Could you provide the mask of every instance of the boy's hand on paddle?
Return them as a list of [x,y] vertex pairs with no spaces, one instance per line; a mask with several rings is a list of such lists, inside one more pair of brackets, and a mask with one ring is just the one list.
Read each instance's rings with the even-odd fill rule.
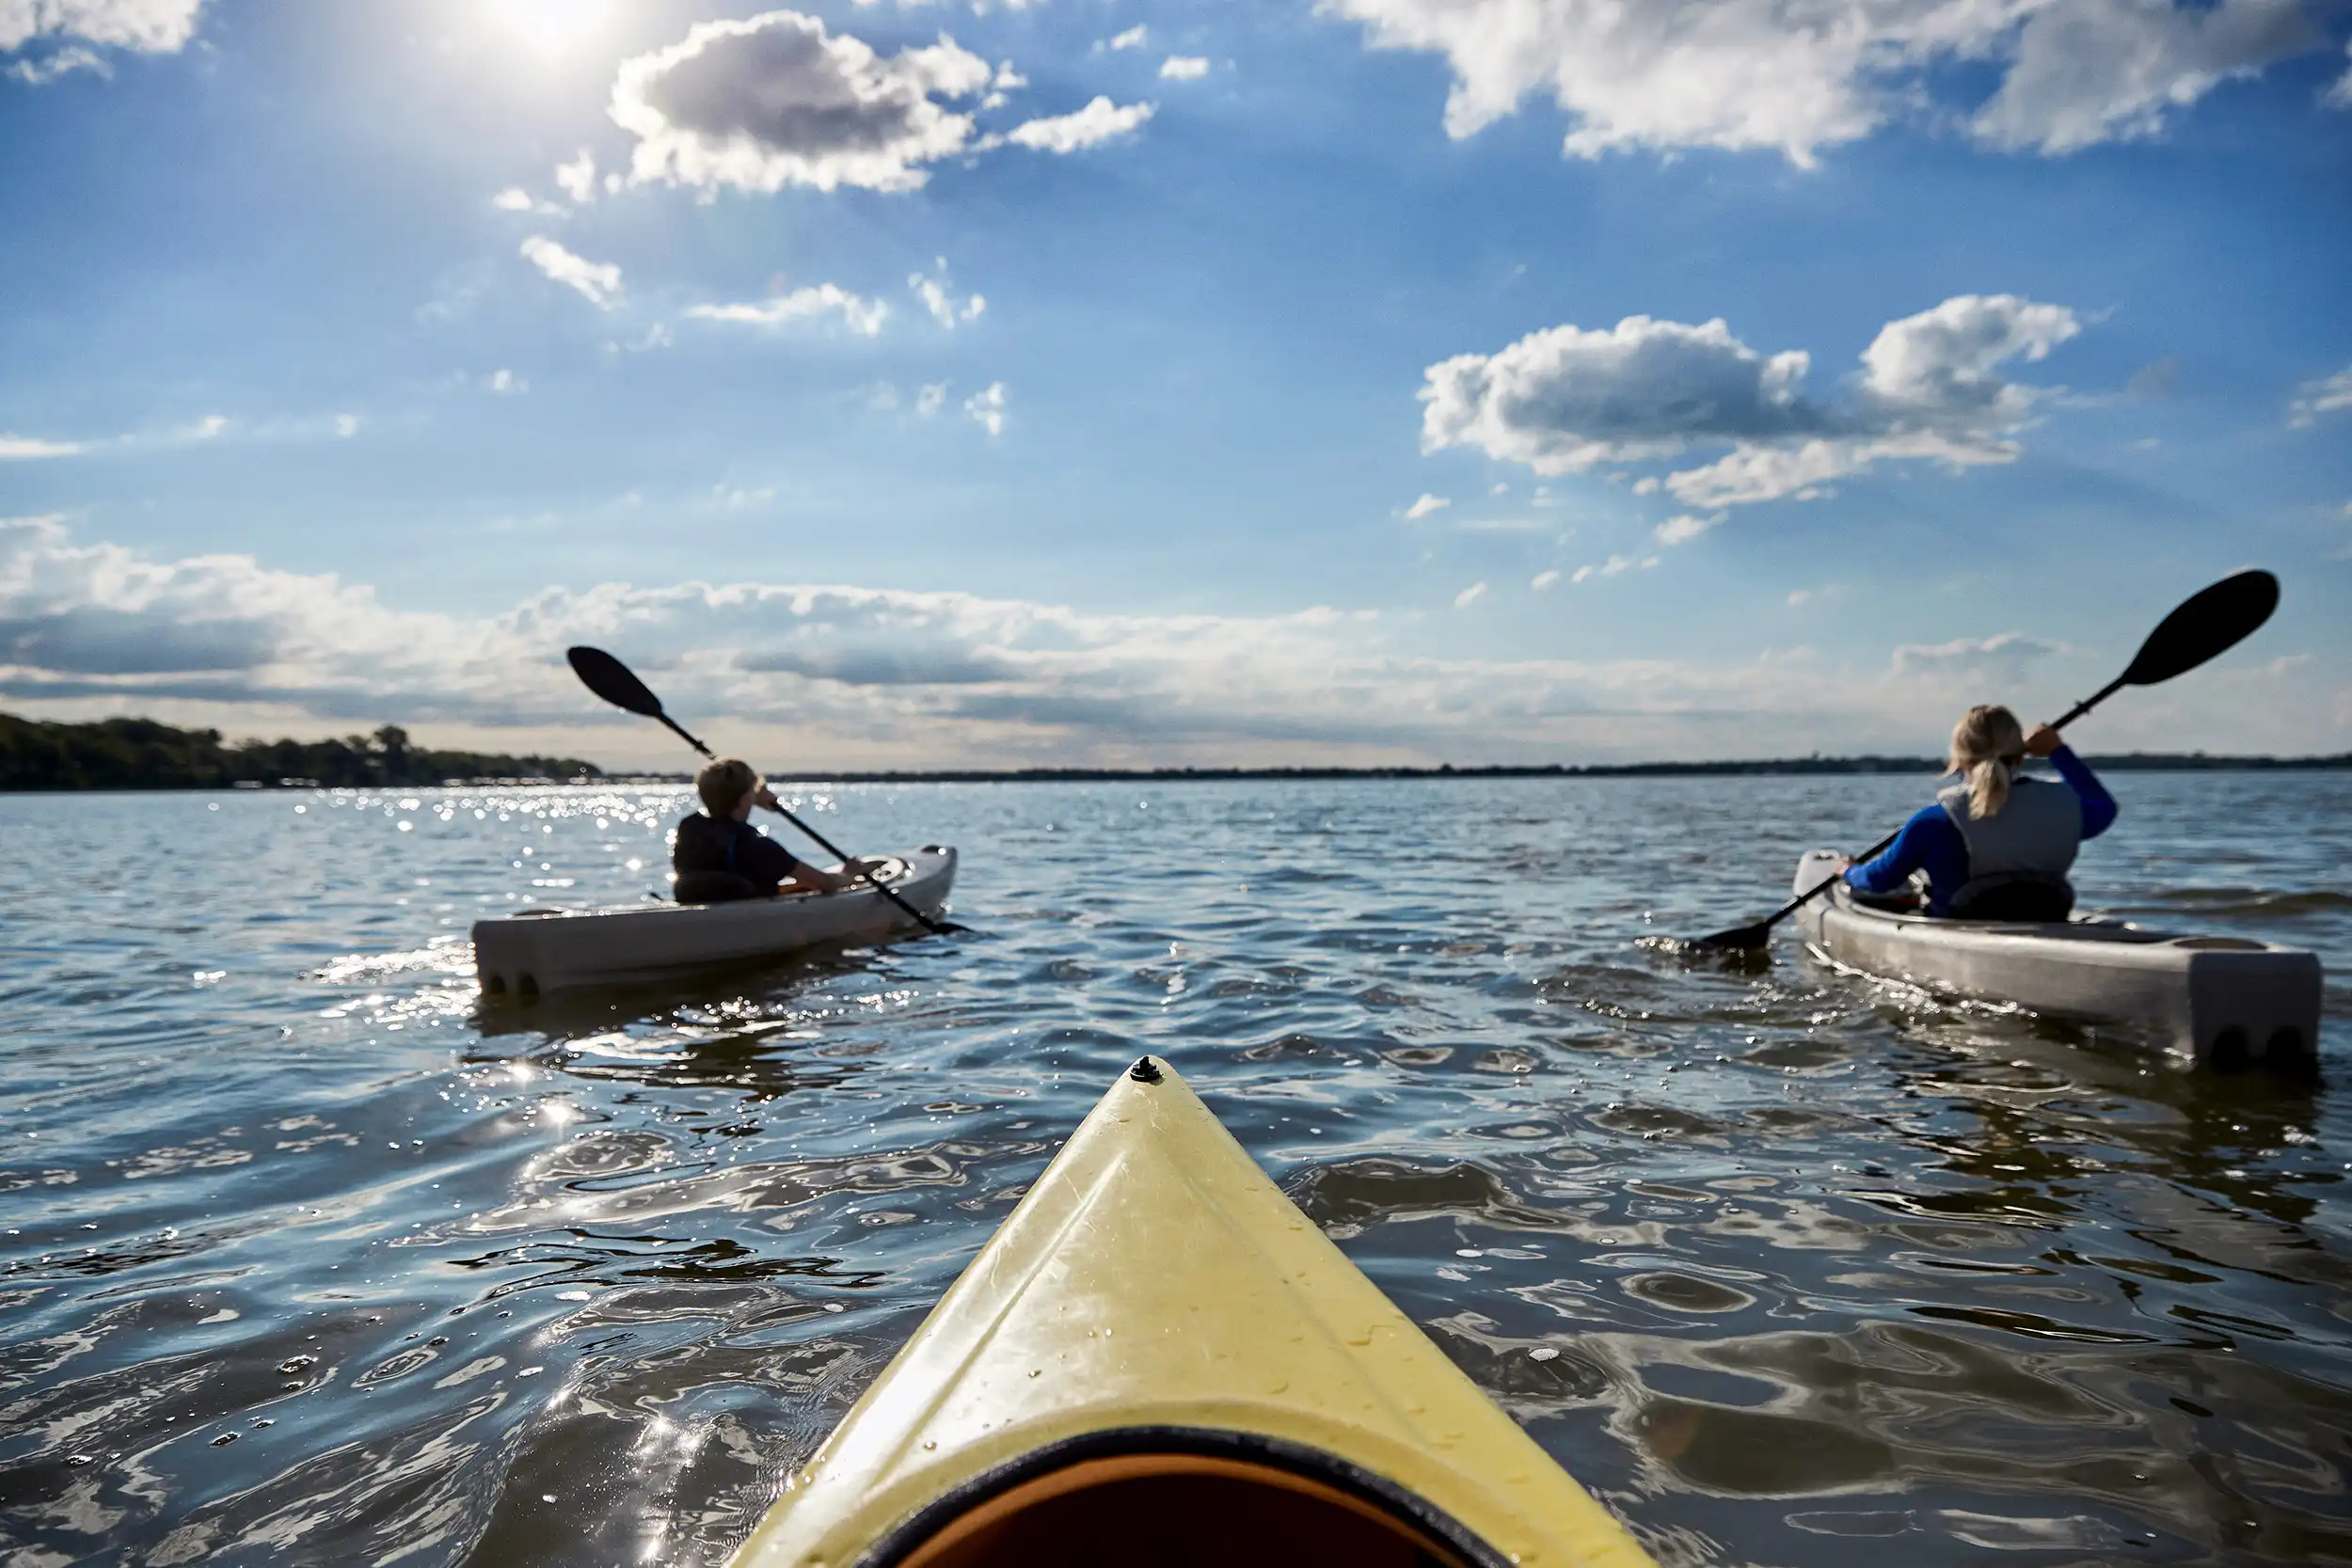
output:
[[778,800],[771,789],[764,785],[754,796],[755,803],[763,808],[772,811],[781,810]]
[[2037,757],[2048,757],[2064,743],[2062,737],[2058,729],[2046,724],[2039,726],[2026,737],[2025,745],[2028,753]]

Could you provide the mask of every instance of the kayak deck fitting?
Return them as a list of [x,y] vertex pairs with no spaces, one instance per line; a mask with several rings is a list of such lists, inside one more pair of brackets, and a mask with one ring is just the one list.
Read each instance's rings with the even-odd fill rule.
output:
[[734,1557],[732,1568],[979,1568],[983,1565],[1361,1564],[1365,1568],[1639,1568],[1652,1561],[1620,1525],[1495,1405],[1285,1197],[1172,1069],[1146,1056],[1119,1080]]
[[[528,998],[573,987],[639,983],[720,964],[779,957],[821,942],[877,938],[916,924],[863,881],[840,893],[756,898],[694,907],[665,902],[583,911],[540,910],[476,922],[471,930],[478,977],[485,996]],[[907,903],[930,917],[945,907],[957,869],[957,851],[933,844],[901,856],[868,858],[876,875]]]
[[[2231,1070],[2255,1062],[2303,1071],[2315,1060],[2323,990],[2321,961],[2309,951],[2234,937],[2168,933],[2096,917],[2047,923],[1963,921],[1879,911],[1856,901],[1842,883],[1798,912],[1797,924],[1813,949],[1833,964],[1947,994],[2019,1006],[2043,1016],[2131,1024],[2153,1031],[2183,1060]],[[1800,861],[1792,891],[1801,895],[1837,874],[1835,851],[1814,849]]]

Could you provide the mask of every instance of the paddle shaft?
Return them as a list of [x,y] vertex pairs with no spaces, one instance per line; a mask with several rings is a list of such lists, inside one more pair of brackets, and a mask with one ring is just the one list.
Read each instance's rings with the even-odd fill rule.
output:
[[[2120,678],[2078,704],[2048,726],[2054,730],[2060,729],[2088,713],[2123,686],[2126,682]],[[1757,924],[1756,928],[1769,928],[1810,901],[1840,879],[1834,874]],[[1895,843],[1902,830],[1899,829],[1853,859],[1857,864],[1878,857]]]
[[[857,875],[900,911],[935,934],[946,934],[956,927],[934,920],[911,905],[886,884],[882,882],[860,861],[854,860],[780,803],[771,808],[826,852],[833,855],[846,866],[854,866]],[[658,712],[655,716],[707,758],[716,758],[710,749],[664,712]]]

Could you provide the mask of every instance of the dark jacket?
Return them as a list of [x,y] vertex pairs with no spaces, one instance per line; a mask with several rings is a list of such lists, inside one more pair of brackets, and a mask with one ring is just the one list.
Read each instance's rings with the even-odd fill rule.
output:
[[[683,819],[676,828],[673,851],[673,868],[678,875],[680,902],[718,902],[729,896],[773,895],[780,882],[793,876],[801,864],[788,851],[747,824],[697,813]],[[749,890],[736,887],[731,879],[741,879]]]

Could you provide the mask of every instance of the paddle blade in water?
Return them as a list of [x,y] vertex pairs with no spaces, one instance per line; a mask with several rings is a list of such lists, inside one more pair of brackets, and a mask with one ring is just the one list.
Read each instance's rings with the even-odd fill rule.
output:
[[1772,922],[1764,921],[1719,932],[1698,939],[1691,944],[1693,948],[1747,952],[1761,950],[1769,945]]
[[614,705],[644,717],[663,718],[662,702],[629,670],[614,657],[596,647],[581,645],[567,649],[567,657],[578,677],[598,697]]
[[2200,666],[2241,641],[2267,621],[2280,600],[2279,580],[2268,571],[2249,570],[2217,582],[2181,604],[2150,634],[2122,679],[2124,684],[2149,686],[2167,681]]

